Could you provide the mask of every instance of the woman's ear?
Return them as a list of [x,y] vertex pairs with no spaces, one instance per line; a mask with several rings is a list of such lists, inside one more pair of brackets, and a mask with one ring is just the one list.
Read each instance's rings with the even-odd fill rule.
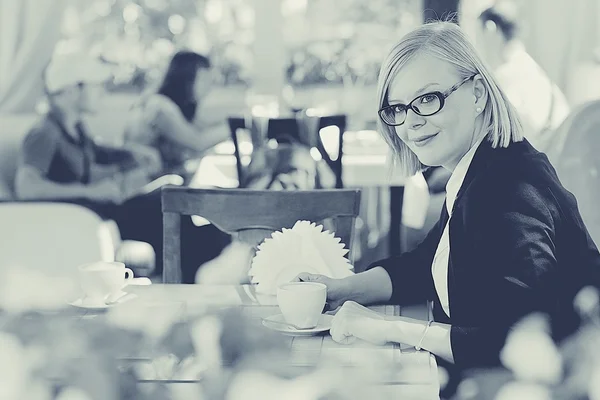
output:
[[474,80],[473,88],[474,102],[473,106],[475,110],[476,109],[482,110],[484,109],[488,99],[488,91],[482,77],[478,74],[473,78]]

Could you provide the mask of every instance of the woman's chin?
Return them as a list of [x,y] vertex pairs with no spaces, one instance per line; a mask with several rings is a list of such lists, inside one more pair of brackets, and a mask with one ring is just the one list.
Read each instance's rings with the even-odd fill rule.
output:
[[428,167],[434,167],[441,166],[443,157],[439,154],[433,151],[429,151],[425,149],[420,149],[419,153],[417,153],[417,157],[422,164]]

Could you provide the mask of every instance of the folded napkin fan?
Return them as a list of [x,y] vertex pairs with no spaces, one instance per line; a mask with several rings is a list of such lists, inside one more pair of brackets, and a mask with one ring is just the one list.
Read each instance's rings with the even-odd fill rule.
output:
[[323,230],[323,226],[307,221],[297,221],[291,229],[285,228],[274,233],[260,244],[249,271],[251,282],[257,284],[256,292],[275,295],[279,284],[288,282],[301,273],[305,272],[324,275],[333,278],[342,278],[353,274],[353,267],[345,256],[349,250],[344,248],[344,243],[331,232]]

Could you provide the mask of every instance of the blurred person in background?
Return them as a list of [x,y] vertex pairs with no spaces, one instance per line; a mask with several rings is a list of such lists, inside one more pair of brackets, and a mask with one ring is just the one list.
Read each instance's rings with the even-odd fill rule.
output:
[[[181,50],[174,54],[169,63],[165,74],[158,88],[144,93],[132,108],[132,113],[125,130],[124,138],[126,144],[136,144],[150,147],[156,150],[160,155],[163,173],[173,173],[183,176],[187,181],[196,171],[187,171],[185,165],[186,161],[199,158],[202,154],[216,145],[230,138],[225,116],[215,113],[207,117],[201,116],[201,109],[212,88],[214,79],[210,59],[193,51]],[[187,249],[182,251],[182,275],[183,283],[193,283],[199,266],[217,256],[230,242],[230,236],[222,232],[211,224],[198,227],[193,224],[189,218],[182,218],[182,248]],[[224,129],[212,129],[220,126]]]
[[[160,190],[163,183],[174,183],[160,175],[163,168],[160,156],[154,148],[129,143],[117,148],[97,145],[87,131],[82,119],[85,113],[90,112],[90,91],[110,78],[110,71],[105,65],[83,57],[72,56],[52,60],[44,74],[44,83],[50,109],[28,134],[23,143],[15,182],[17,197],[22,200],[46,200],[70,202],[85,206],[106,219],[115,221],[123,239],[149,243],[154,250],[154,254],[128,254],[135,264],[139,259],[145,259],[143,267],[160,273],[162,269],[163,229]],[[181,224],[186,237],[193,242],[206,241],[206,235],[200,235],[191,222]],[[197,265],[206,260],[201,257],[199,261],[191,260]],[[196,269],[188,274],[194,275]]]
[[122,259],[139,274],[141,268],[148,274],[156,267],[155,253],[161,258],[162,238],[162,218],[159,196],[135,196],[154,179],[162,168],[159,155],[152,149],[141,146],[128,146],[117,148],[98,145],[89,134],[83,121],[84,114],[92,112],[91,93],[111,76],[109,68],[103,64],[85,57],[73,55],[53,59],[44,72],[44,87],[48,103],[48,111],[26,136],[23,142],[15,181],[16,193],[20,200],[43,200],[70,202],[85,206],[104,218],[116,221],[122,239],[145,242],[151,245],[153,250],[143,245],[131,248],[128,254],[121,254]]
[[44,72],[44,82],[49,108],[47,112],[27,135],[22,145],[20,161],[16,179],[17,194],[22,199],[78,199],[107,204],[120,204],[139,189],[151,181],[161,169],[160,157],[153,149],[141,146],[127,146],[116,148],[99,145],[89,134],[83,121],[84,113],[91,112],[90,93],[94,86],[100,85],[110,77],[110,71],[105,65],[86,58],[72,56],[53,59]]
[[500,85],[518,111],[524,126],[527,139],[540,151],[547,151],[551,142],[553,132],[564,120],[571,110],[564,95],[558,87],[528,53],[526,48],[520,37],[520,27],[517,5],[508,0],[502,0],[493,6],[483,11],[480,15],[476,40],[480,51],[485,60],[493,70]]
[[171,59],[164,77],[157,91],[143,95],[133,108],[133,114],[126,128],[125,139],[126,143],[138,143],[156,148],[161,156],[165,172],[181,173],[185,161],[194,158],[219,143],[229,138],[229,130],[208,130],[212,126],[226,123],[225,118],[216,118],[212,121],[200,120],[198,111],[213,85],[213,77],[210,60],[202,55],[189,51],[179,51]]

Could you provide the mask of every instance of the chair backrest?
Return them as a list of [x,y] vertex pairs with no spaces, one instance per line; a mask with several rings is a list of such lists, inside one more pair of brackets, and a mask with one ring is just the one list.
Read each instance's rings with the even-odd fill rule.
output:
[[600,207],[597,206],[600,194],[600,101],[593,101],[576,108],[556,131],[553,147],[547,152],[564,186],[575,195],[583,219],[595,243],[600,244]]
[[113,261],[115,252],[110,226],[101,219],[98,215],[84,207],[72,204],[37,202],[6,202],[0,204],[0,266],[0,273],[13,268],[39,271],[51,276],[71,276],[79,265],[100,260]]
[[[336,178],[336,188],[343,188],[343,183],[342,177],[343,175],[343,166],[342,162],[343,152],[343,140],[344,132],[346,131],[347,119],[346,115],[331,115],[319,117],[317,136],[317,148],[327,163],[334,173]],[[324,146],[319,134],[320,130],[330,126],[336,126],[339,130],[338,140],[337,144],[338,150],[337,158],[332,158],[331,156]]]
[[[243,183],[243,188],[256,189],[273,189],[278,186],[279,181],[281,174],[288,176],[290,179],[286,181],[286,189],[306,190],[313,189],[321,189],[318,164],[314,159],[309,149],[303,146],[290,144],[281,144],[274,148],[266,147],[259,149],[253,153],[251,162],[245,170],[245,180]],[[304,172],[298,175],[293,172]]]
[[[290,144],[291,143],[298,143],[310,146],[314,144],[335,176],[335,188],[343,188],[343,137],[347,124],[347,119],[346,115],[329,115],[318,117],[317,129],[314,133],[315,137],[306,137],[308,133],[303,131],[298,118],[269,118],[265,140],[273,139],[280,143]],[[234,145],[234,153],[236,160],[236,168],[240,187],[245,187],[244,183],[246,179],[247,172],[242,162],[239,144],[238,131],[242,129],[254,130],[259,129],[253,122],[251,127],[249,121],[242,117],[228,117],[228,123],[232,141]],[[321,129],[335,125],[339,129],[339,133],[336,144],[338,151],[334,157],[327,151],[319,134]]]
[[296,118],[270,118],[268,122],[266,137],[267,140],[274,139],[279,143],[301,143],[305,144],[301,134],[301,130],[299,122]]
[[241,185],[245,178],[244,173],[239,146],[238,136],[237,132],[241,129],[246,129],[247,127],[245,118],[241,117],[228,117],[227,119],[230,131],[231,138],[234,145],[234,153],[236,160],[236,168],[238,177],[238,181]]
[[163,283],[181,283],[181,250],[180,225],[182,215],[201,215],[222,231],[234,235],[240,240],[253,246],[257,246],[274,231],[292,227],[299,220],[308,220],[314,222],[320,222],[331,219],[334,224],[336,234],[349,249],[349,260],[353,263],[352,248],[355,219],[358,215],[360,204],[360,190],[336,190],[284,191],[233,189],[196,189],[170,186],[162,188],[162,204],[164,227],[164,248]]

